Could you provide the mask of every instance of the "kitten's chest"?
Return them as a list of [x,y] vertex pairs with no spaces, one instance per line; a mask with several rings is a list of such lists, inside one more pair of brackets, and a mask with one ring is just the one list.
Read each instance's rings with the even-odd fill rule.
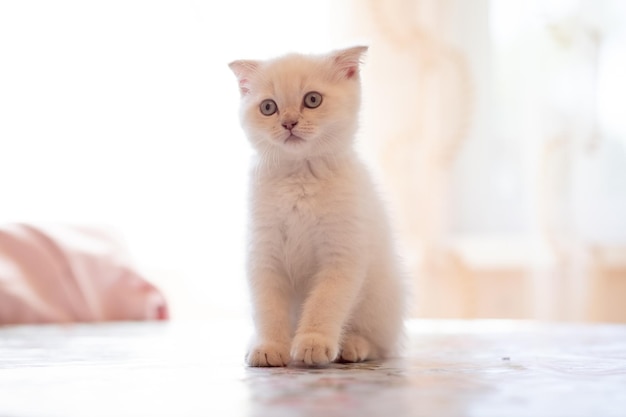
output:
[[268,208],[275,213],[275,220],[280,226],[284,233],[301,231],[315,225],[323,214],[328,195],[325,196],[322,191],[323,185],[320,181],[303,178],[288,178],[273,186],[271,201]]
[[303,249],[306,246],[312,246],[315,242],[313,237],[319,229],[321,221],[328,213],[328,208],[331,204],[332,187],[324,181],[304,176],[290,176],[268,184],[258,197],[262,203],[262,221],[278,235],[287,249],[295,243]]
[[263,209],[258,220],[262,225],[262,229],[271,236],[272,246],[275,251],[273,258],[282,260],[283,267],[290,277],[297,280],[309,274],[314,270],[316,265],[321,223],[325,212],[324,208],[326,199],[323,190],[323,185],[316,181],[298,178],[289,178],[274,184],[261,196],[263,200]]

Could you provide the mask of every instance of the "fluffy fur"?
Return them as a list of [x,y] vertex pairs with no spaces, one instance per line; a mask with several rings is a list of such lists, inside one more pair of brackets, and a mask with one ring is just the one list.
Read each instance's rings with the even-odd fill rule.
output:
[[[385,213],[369,175],[353,148],[360,104],[359,64],[366,47],[356,47],[318,56],[293,54],[267,61],[235,61],[229,65],[238,78],[241,96],[240,124],[258,155],[251,173],[250,236],[248,272],[257,338],[246,356],[250,366],[284,366],[291,362],[322,366],[336,360],[353,362],[386,357],[395,353],[401,335],[404,307],[401,279]],[[310,92],[318,92],[323,99],[317,108],[307,106],[304,97]],[[267,116],[261,112],[261,103],[269,99],[276,103],[276,112]]]

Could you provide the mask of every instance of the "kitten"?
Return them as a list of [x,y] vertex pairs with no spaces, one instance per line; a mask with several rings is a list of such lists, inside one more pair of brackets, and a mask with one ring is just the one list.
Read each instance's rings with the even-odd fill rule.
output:
[[359,63],[367,47],[354,47],[318,56],[293,54],[267,61],[238,60],[228,64],[238,78],[241,100],[240,118],[243,129],[257,154],[250,184],[250,244],[248,258],[248,271],[257,339],[246,357],[250,366],[284,366],[291,362],[309,365],[325,365],[332,361],[355,362],[386,357],[395,353],[403,329],[404,294],[400,273],[383,207],[368,173],[353,148],[360,103]]

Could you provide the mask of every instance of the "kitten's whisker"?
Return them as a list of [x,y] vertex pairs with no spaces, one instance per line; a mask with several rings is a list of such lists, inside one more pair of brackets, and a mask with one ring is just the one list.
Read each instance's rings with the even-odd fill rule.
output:
[[322,136],[320,143],[323,147],[323,152],[326,157],[330,160],[329,162],[334,166],[338,166],[337,159],[335,153],[332,148],[332,144],[336,139],[336,137],[332,137],[329,135],[327,136]]
[[277,155],[276,151],[273,147],[269,146],[264,148],[263,148],[260,154],[260,159],[259,163],[256,168],[257,175],[264,170],[271,170],[278,166]]

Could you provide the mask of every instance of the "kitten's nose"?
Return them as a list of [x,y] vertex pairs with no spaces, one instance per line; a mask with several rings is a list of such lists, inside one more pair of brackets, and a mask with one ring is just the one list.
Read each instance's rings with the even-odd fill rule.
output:
[[298,123],[298,121],[294,120],[288,120],[284,122],[283,121],[282,125],[285,129],[290,130],[292,130]]

